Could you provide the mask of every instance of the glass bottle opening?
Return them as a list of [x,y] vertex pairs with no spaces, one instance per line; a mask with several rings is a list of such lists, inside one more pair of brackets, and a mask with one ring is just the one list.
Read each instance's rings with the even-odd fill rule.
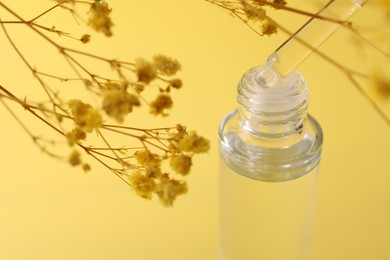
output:
[[294,179],[304,175],[312,169],[319,163],[322,143],[322,132],[318,123],[306,112],[308,104],[308,92],[305,80],[300,73],[294,72],[280,79],[271,66],[255,67],[245,74],[238,85],[238,95],[239,109],[232,112],[222,121],[219,132],[221,155],[226,165],[239,174],[258,180],[276,182]]

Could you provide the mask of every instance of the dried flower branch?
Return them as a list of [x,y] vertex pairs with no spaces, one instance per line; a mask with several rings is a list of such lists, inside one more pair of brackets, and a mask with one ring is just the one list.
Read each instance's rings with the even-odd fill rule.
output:
[[[176,178],[189,174],[193,157],[197,154],[207,152],[209,148],[209,141],[193,132],[188,132],[184,126],[180,125],[169,127],[145,129],[140,126],[126,126],[126,116],[134,112],[137,107],[148,106],[151,114],[155,116],[167,116],[173,104],[170,90],[182,88],[182,80],[176,77],[182,66],[176,59],[163,55],[156,55],[150,60],[139,58],[133,62],[110,59],[91,52],[69,48],[57,42],[58,36],[66,36],[85,44],[90,41],[91,35],[86,33],[80,37],[75,37],[70,34],[39,23],[39,19],[58,9],[68,12],[73,18],[79,15],[73,8],[77,5],[86,5],[89,9],[87,23],[92,29],[107,36],[113,36],[111,15],[112,10],[106,1],[96,1],[58,0],[55,5],[29,20],[25,20],[7,5],[0,1],[0,9],[13,16],[14,20],[0,21],[2,31],[10,45],[32,74],[45,96],[43,100],[33,101],[27,98],[19,98],[10,90],[18,87],[0,85],[0,102],[15,119],[43,152],[52,157],[81,168],[86,172],[92,168],[85,158],[85,154],[96,160],[132,188],[141,198],[150,199],[156,194],[163,206],[172,206],[177,196],[187,193],[187,182]],[[18,43],[10,34],[8,28],[11,24],[29,27],[36,35],[58,50],[60,58],[64,58],[75,75],[74,77],[63,76],[61,72],[54,74],[35,67]],[[18,116],[8,103],[16,103],[45,125],[52,129],[57,136],[53,139],[36,135]],[[93,105],[88,99],[81,96],[70,99],[63,98],[60,87],[52,84],[53,79],[65,84],[72,84],[78,87],[83,87],[85,91],[99,105]],[[87,66],[86,60],[105,65],[108,76],[103,76]],[[61,142],[68,150],[68,155],[58,154],[58,146]],[[115,142],[115,135],[123,136],[120,144]]]

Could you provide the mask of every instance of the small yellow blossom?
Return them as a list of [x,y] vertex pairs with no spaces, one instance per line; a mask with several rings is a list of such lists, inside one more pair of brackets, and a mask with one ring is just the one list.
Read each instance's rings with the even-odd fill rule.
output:
[[138,79],[138,81],[143,83],[148,84],[153,80],[157,78],[157,69],[154,64],[151,63],[145,60],[145,59],[140,58],[138,59],[137,59],[135,64],[136,68],[136,72]]
[[173,170],[178,173],[182,175],[187,175],[189,172],[191,168],[192,164],[192,159],[190,156],[184,155],[175,155],[171,157],[170,161],[170,165]]
[[104,1],[98,1],[100,2],[95,1],[95,2],[91,4],[89,16],[88,25],[92,27],[96,31],[104,33],[107,36],[112,36],[112,33],[111,28],[113,25],[110,16],[109,16],[112,10],[108,6],[108,4]]
[[137,195],[141,197],[146,199],[150,199],[152,198],[152,194],[155,190],[156,189],[156,185],[155,181],[151,178],[142,174],[141,172],[137,171],[133,173],[128,177],[131,186],[134,190]]
[[158,183],[155,191],[158,196],[159,196],[160,202],[163,205],[168,207],[173,205],[173,203],[177,196],[184,194],[188,191],[187,185],[184,181],[180,181],[172,179],[171,180],[167,174],[163,174],[160,178],[160,182]]
[[140,165],[145,167],[145,172],[147,177],[154,178],[159,177],[161,173],[161,161],[160,157],[156,155],[145,149],[137,151],[134,155],[134,156],[136,160]]
[[84,171],[86,173],[91,170],[91,166],[88,164],[84,164],[83,163],[82,168]]
[[66,139],[67,137],[68,143],[71,147],[72,146],[76,143],[82,140],[85,140],[86,136],[86,133],[78,127],[75,127],[72,131],[66,134]]
[[169,81],[169,86],[174,88],[176,89],[180,89],[182,86],[183,85],[182,80],[178,79],[173,79]]
[[139,164],[143,166],[154,165],[159,166],[161,163],[161,159],[156,155],[145,149],[143,149],[136,152],[135,152],[134,156],[136,160]]
[[187,132],[186,131],[186,127],[180,124],[177,124],[175,127],[175,128],[179,134],[180,133],[186,134]]
[[173,102],[170,96],[166,94],[161,94],[150,104],[151,110],[151,114],[156,115],[161,115],[165,116],[168,114],[164,111],[167,109],[169,109],[172,107],[173,103]]
[[80,38],[80,41],[85,44],[89,42],[90,42],[91,35],[85,34]]
[[114,88],[104,91],[103,98],[103,110],[110,116],[114,118],[119,122],[123,122],[124,116],[125,116],[132,111],[134,106],[139,106],[140,102],[137,96],[134,95],[127,92],[127,90]]
[[[177,143],[181,140],[182,140],[185,135],[189,135],[188,134],[185,127],[180,124],[177,124],[174,132],[170,133],[171,139]],[[179,149],[179,147],[176,148]]]
[[164,55],[155,55],[153,58],[154,64],[158,72],[159,72],[164,75],[169,76],[171,76],[177,73],[181,68],[181,64],[175,59],[168,57]]
[[262,34],[265,35],[269,36],[273,34],[276,34],[278,30],[276,23],[268,18],[263,20],[260,25],[261,31]]
[[81,160],[80,156],[81,157],[80,153],[76,150],[73,150],[68,159],[68,161],[72,166],[76,166],[80,164],[81,164]]
[[188,134],[183,136],[183,137],[179,142],[179,148],[183,151],[187,152],[202,153],[207,152],[209,149],[210,145],[208,140],[202,137],[197,135],[195,132],[192,132]]
[[71,110],[72,114],[74,118],[74,121],[78,127],[87,132],[91,132],[96,129],[100,127],[102,124],[102,118],[100,112],[92,107],[91,105],[82,102],[82,101],[74,99],[69,101],[68,104]]

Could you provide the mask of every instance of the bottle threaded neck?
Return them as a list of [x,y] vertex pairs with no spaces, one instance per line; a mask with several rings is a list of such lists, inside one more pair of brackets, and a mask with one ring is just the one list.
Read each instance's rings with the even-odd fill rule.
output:
[[310,171],[319,163],[322,144],[322,131],[315,119],[306,112],[308,104],[308,90],[303,76],[299,73],[294,71],[285,77],[280,77],[270,65],[253,68],[245,74],[238,85],[238,95],[239,109],[234,111],[225,117],[220,126],[219,131],[221,156],[225,163],[234,171],[244,176],[258,180],[273,182],[286,181],[301,177]]
[[275,70],[271,66],[267,65],[261,67],[257,67],[245,73],[238,85],[239,118],[242,129],[256,136],[274,137],[287,136],[299,132],[307,117],[306,113],[308,105],[308,91],[306,83],[302,75],[295,70],[286,77],[280,78]]

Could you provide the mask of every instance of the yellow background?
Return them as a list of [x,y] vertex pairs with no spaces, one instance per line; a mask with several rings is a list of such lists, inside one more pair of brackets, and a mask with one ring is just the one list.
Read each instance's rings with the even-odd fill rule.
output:
[[[162,208],[157,201],[144,201],[135,196],[119,179],[99,165],[93,165],[93,171],[88,174],[52,159],[41,153],[6,110],[0,105],[0,259],[8,260],[81,259],[112,259],[179,260],[217,259],[218,213],[218,151],[217,128],[224,115],[236,106],[236,84],[245,71],[264,62],[266,58],[287,36],[282,33],[274,37],[260,38],[241,23],[221,10],[202,0],[129,1],[110,0],[115,24],[113,38],[93,37],[89,47],[105,56],[130,60],[139,56],[150,57],[157,52],[176,57],[183,65],[182,77],[185,83],[184,88],[174,94],[175,106],[170,117],[163,120],[137,118],[136,125],[156,123],[156,127],[173,125],[179,122],[209,138],[212,146],[209,154],[196,157],[194,166],[188,180],[190,192],[179,199],[173,209]],[[311,56],[300,68],[308,83],[311,94],[310,113],[316,117],[323,127],[325,138],[321,168],[317,210],[311,256],[311,260],[368,260],[390,260],[390,156],[390,129],[342,73],[316,56]],[[18,93],[20,97],[38,85],[32,78],[30,73],[19,61],[2,34],[0,34],[0,84]],[[340,60],[365,70],[360,64],[379,66],[367,58],[372,52],[358,50],[350,34],[343,30],[337,33],[321,49]],[[47,64],[54,69],[63,69],[47,51],[47,45],[35,43],[29,34],[17,34],[17,24],[13,29],[18,43],[30,52],[32,63]],[[52,5],[51,1],[35,1],[9,0],[2,1],[28,18]],[[56,28],[82,31],[70,17],[54,12],[48,22],[57,21]],[[354,18],[360,25],[378,17],[368,5]],[[280,21],[293,29],[307,18],[281,13]],[[41,126],[34,117],[26,116],[14,106],[28,125],[36,128]],[[63,43],[73,45],[72,41],[62,37]],[[1,18],[10,17],[0,8]]]

